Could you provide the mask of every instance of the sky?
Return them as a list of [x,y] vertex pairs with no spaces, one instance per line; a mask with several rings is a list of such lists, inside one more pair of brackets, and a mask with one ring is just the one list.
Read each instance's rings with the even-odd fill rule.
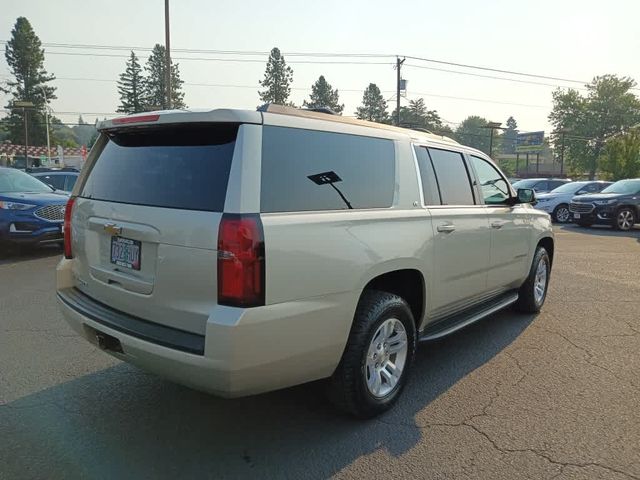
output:
[[[259,104],[258,83],[263,77],[267,54],[249,55],[177,52],[184,49],[266,52],[277,45],[294,71],[291,100],[299,105],[309,94],[312,83],[322,74],[339,92],[347,115],[353,115],[367,84],[376,82],[389,102],[389,112],[395,107],[395,54],[589,82],[596,75],[614,73],[640,80],[640,36],[636,27],[640,12],[639,0],[516,0],[384,1],[337,1],[309,2],[288,0],[223,2],[212,0],[171,0],[171,47],[183,80],[186,104],[194,108],[254,108]],[[56,75],[57,99],[50,103],[56,116],[66,122],[75,122],[81,112],[86,121],[115,116],[119,100],[116,81],[124,69],[128,49],[135,47],[144,64],[154,43],[164,43],[164,0],[111,0],[106,3],[93,0],[0,0],[0,41],[7,41],[17,17],[26,16],[45,47],[45,69]],[[491,121],[504,122],[513,115],[521,131],[550,130],[547,117],[551,108],[551,94],[557,86],[582,88],[580,83],[538,79],[407,59],[401,75],[409,82],[404,103],[423,96],[429,109],[435,109],[452,128],[469,115],[480,115]],[[287,54],[314,52],[391,55],[387,57],[304,57]],[[84,49],[47,46],[52,43],[127,47],[123,49]],[[10,74],[3,54],[0,60],[0,82]],[[371,62],[367,64],[294,63],[307,62]],[[502,78],[474,77],[469,73]],[[523,81],[548,84],[535,85]]]

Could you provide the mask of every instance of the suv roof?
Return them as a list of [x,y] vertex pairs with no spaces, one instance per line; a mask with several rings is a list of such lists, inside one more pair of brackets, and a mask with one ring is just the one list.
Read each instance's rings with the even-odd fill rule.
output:
[[303,123],[305,118],[365,127],[396,133],[400,136],[408,136],[411,140],[423,141],[428,140],[455,145],[461,145],[451,138],[423,131],[399,127],[342,116],[323,111],[317,111],[283,106],[275,104],[266,104],[256,111],[237,109],[222,109],[204,110],[198,109],[157,111],[131,115],[98,122],[97,129],[101,131],[133,126],[175,123],[204,122],[223,122],[265,124],[265,114],[273,114],[299,118]]

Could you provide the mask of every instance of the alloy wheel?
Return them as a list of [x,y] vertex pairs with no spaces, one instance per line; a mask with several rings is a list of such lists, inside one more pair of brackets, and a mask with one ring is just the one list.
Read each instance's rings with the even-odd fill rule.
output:
[[633,227],[634,221],[632,212],[628,210],[623,210],[618,213],[617,218],[617,225],[619,229],[624,231],[629,230]]
[[406,363],[408,348],[408,342],[406,330],[401,321],[395,318],[391,318],[384,321],[378,328],[373,336],[368,349],[365,368],[365,377],[367,388],[370,394],[377,398],[382,398],[393,391],[402,375]]

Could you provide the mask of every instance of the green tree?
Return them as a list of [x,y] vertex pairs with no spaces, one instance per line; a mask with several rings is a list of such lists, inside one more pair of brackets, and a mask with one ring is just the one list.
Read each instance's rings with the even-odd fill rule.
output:
[[129,114],[144,111],[145,80],[143,76],[142,69],[138,58],[135,53],[131,50],[130,57],[127,61],[125,70],[120,76],[117,89],[120,96],[120,105],[116,111]]
[[365,89],[361,106],[356,109],[356,118],[381,123],[385,123],[390,119],[387,110],[387,103],[376,84],[370,83],[368,87]]
[[303,106],[310,108],[320,108],[324,107],[329,108],[340,115],[344,108],[344,104],[340,104],[338,90],[332,88],[332,86],[328,83],[322,74],[312,86],[312,90],[309,101],[304,100]]
[[260,86],[265,89],[258,92],[261,101],[265,103],[273,103],[283,105],[294,105],[288,101],[291,89],[291,84],[293,80],[293,70],[286,64],[285,59],[278,48],[274,47],[271,51],[267,63],[263,80],[259,81]]
[[517,127],[517,123],[513,116],[510,116],[506,122],[506,129],[501,136],[502,147],[501,149],[502,153],[508,154],[512,154],[516,152],[517,135],[518,133]]
[[71,129],[76,139],[78,144],[88,146],[92,143],[91,141],[97,133],[97,131],[94,126],[89,124],[85,122],[80,114],[78,121],[78,125],[73,126]]
[[[18,101],[30,102],[34,104],[34,108],[26,109],[29,144],[34,145],[41,145],[46,144],[46,128],[44,111],[50,101],[56,98],[55,93],[56,88],[47,84],[56,78],[44,69],[44,50],[39,39],[26,17],[18,17],[12,31],[10,40],[5,44],[5,57],[11,73],[14,78],[6,82],[7,88],[2,89],[12,97],[11,103]],[[8,120],[9,139],[16,144],[24,144],[24,122],[23,109],[18,108],[11,111]]]
[[[439,133],[448,129],[450,134],[450,129],[444,125],[441,118],[436,110],[428,110],[423,97],[415,100],[411,100],[408,107],[401,106],[400,111],[400,125],[409,128],[416,128],[428,130],[434,133]],[[396,118],[397,108],[392,113],[391,118]]]
[[479,116],[469,116],[458,126],[455,132],[455,138],[461,143],[477,149],[489,154],[490,138],[490,129],[486,128],[488,122],[486,119]]
[[74,148],[80,146],[78,139],[75,134],[74,130],[67,125],[63,124],[58,118],[52,117],[50,120],[50,125],[51,145],[60,145],[69,148]]
[[[565,160],[573,172],[578,173],[588,172],[590,179],[594,179],[598,169],[598,161],[604,149],[607,138],[625,131],[640,121],[640,100],[630,91],[637,85],[633,79],[614,75],[597,76],[587,87],[588,91],[585,97],[576,90],[556,90],[553,94],[553,109],[549,116],[549,120],[557,131],[565,131]],[[562,135],[554,135],[554,148],[558,152],[561,147]]]
[[[144,110],[167,109],[166,78],[165,47],[156,43],[145,66],[147,75],[143,82],[144,88]],[[186,108],[182,88],[183,82],[180,77],[178,64],[171,63],[171,108],[176,109],[181,109]]]
[[640,127],[636,127],[631,129],[627,132],[613,137],[607,140],[605,145],[604,152],[600,160],[600,170],[610,179],[615,180],[640,177]]

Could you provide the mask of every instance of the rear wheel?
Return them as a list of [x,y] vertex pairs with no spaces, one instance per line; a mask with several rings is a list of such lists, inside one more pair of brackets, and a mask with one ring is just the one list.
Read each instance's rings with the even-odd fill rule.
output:
[[558,223],[564,224],[569,222],[571,218],[571,214],[567,204],[559,204],[554,210],[552,215],[554,220]]
[[416,349],[416,334],[414,321],[410,308],[402,298],[390,293],[372,290],[364,292],[357,309],[348,342],[339,365],[329,381],[328,388],[328,396],[337,407],[346,412],[361,418],[370,418],[386,411],[396,402],[405,385]]
[[551,270],[551,262],[545,247],[539,246],[536,251],[529,274],[526,280],[519,290],[519,298],[515,305],[516,309],[524,313],[536,313],[540,311],[544,303],[546,298]]
[[632,229],[636,221],[635,213],[630,207],[624,207],[617,211],[614,227],[618,230],[624,231],[628,231]]

